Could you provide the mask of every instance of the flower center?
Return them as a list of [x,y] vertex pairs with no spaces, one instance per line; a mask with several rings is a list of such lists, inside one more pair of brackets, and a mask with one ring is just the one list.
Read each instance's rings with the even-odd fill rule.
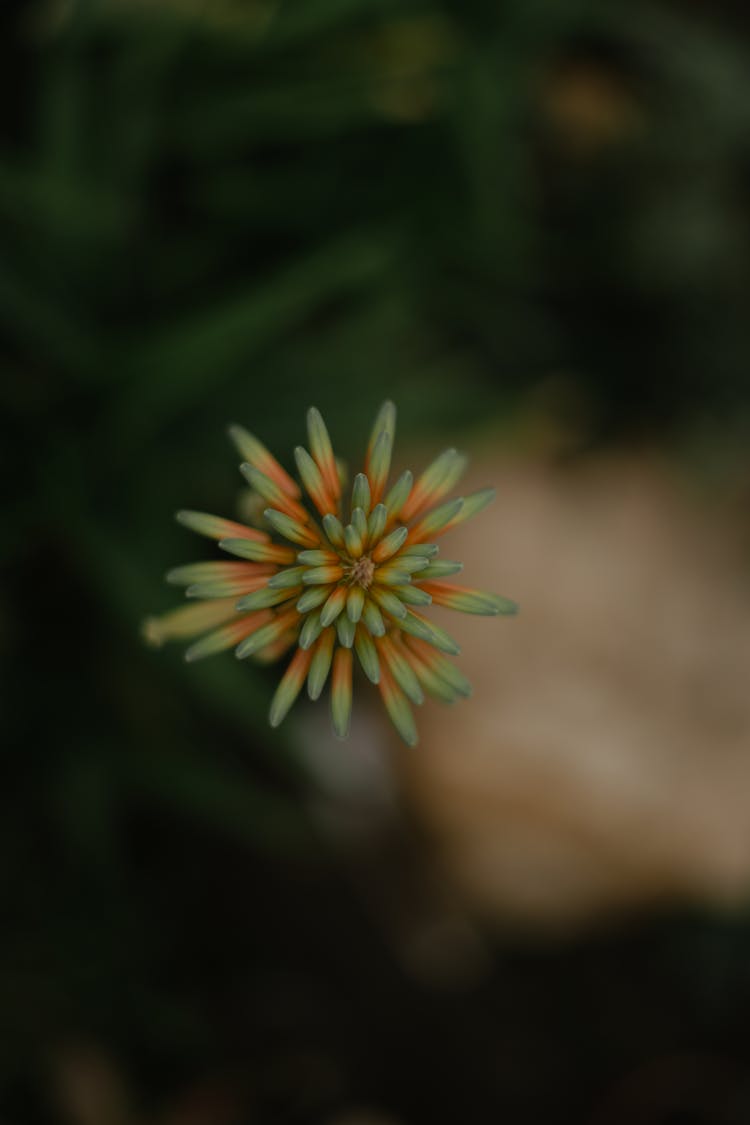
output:
[[351,584],[357,584],[366,589],[370,586],[375,572],[375,565],[369,556],[362,556],[354,562],[349,575]]

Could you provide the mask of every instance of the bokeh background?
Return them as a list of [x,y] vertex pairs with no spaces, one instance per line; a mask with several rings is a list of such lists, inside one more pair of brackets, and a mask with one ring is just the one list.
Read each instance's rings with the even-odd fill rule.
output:
[[[303,1125],[744,1123],[750,1120],[750,384],[750,28],[740,0],[88,0],[29,0],[0,11],[0,270],[2,519],[0,605],[4,747],[0,956],[0,1119],[4,1125]],[[244,423],[288,462],[309,404],[319,405],[344,456],[354,457],[383,398],[399,403],[399,458],[416,467],[446,443],[473,453],[473,483],[497,485],[499,501],[445,551],[465,560],[467,580],[520,600],[520,618],[457,625],[476,697],[450,710],[424,705],[416,750],[399,749],[362,689],[350,742],[334,743],[323,707],[304,707],[276,734],[265,723],[276,671],[241,666],[228,656],[187,668],[175,650],[148,651],[139,635],[142,617],[174,604],[162,573],[202,551],[170,518],[180,506],[233,514],[243,498],[225,424]]]

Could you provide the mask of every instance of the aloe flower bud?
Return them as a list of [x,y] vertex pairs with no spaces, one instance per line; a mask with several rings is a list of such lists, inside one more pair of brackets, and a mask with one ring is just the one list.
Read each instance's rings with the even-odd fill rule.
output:
[[470,694],[470,684],[445,654],[456,655],[460,649],[450,635],[422,613],[431,603],[470,614],[511,615],[518,611],[514,602],[498,595],[463,587],[444,580],[461,571],[461,563],[439,559],[435,540],[481,510],[495,497],[491,487],[458,499],[446,499],[465,469],[466,459],[453,448],[443,452],[416,480],[408,470],[388,489],[396,416],[395,406],[387,401],[380,409],[371,434],[362,472],[356,474],[348,497],[344,465],[336,459],[324,419],[314,407],[308,413],[308,446],[294,450],[301,488],[259,440],[238,425],[229,433],[243,460],[240,471],[261,499],[265,530],[198,512],[180,511],[177,517],[184,526],[218,543],[231,560],[190,564],[169,571],[167,581],[184,587],[191,604],[146,621],[143,634],[150,643],[196,638],[185,654],[190,661],[234,647],[236,657],[268,663],[292,654],[271,702],[269,720],[278,727],[307,682],[308,697],[317,701],[329,680],[334,733],[344,738],[349,730],[354,653],[369,681],[378,687],[386,710],[402,738],[412,746],[417,740],[413,709],[428,694],[447,703]]

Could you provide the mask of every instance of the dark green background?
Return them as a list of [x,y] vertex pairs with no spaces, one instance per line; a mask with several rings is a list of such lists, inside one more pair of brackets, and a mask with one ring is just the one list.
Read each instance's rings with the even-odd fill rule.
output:
[[[70,1043],[92,1043],[119,1060],[144,1120],[204,1080],[239,1091],[236,1121],[321,1123],[352,1106],[371,1105],[405,1123],[744,1122],[750,1119],[750,934],[744,919],[668,917],[549,950],[498,939],[484,983],[455,994],[409,979],[363,906],[369,878],[400,880],[411,833],[352,870],[310,828],[310,786],[289,735],[271,736],[264,719],[274,673],[255,672],[227,658],[188,669],[173,655],[143,650],[138,621],[172,602],[160,579],[166,567],[200,554],[170,517],[182,505],[230,513],[240,485],[223,429],[231,419],[247,424],[288,461],[310,402],[320,406],[344,454],[361,447],[373,409],[388,395],[399,401],[401,442],[444,435],[455,443],[488,418],[506,433],[538,401],[572,428],[578,453],[604,443],[657,443],[734,488],[750,432],[750,49],[744,4],[582,0],[297,0],[293,3],[78,2],[2,6],[0,199],[1,461],[6,494],[1,528],[0,643],[6,757],[0,862],[5,920],[0,937],[0,1115],[10,1125],[66,1120],[54,1082],[56,1055]],[[623,1078],[651,1061],[692,1055],[661,1102],[594,1116]]]

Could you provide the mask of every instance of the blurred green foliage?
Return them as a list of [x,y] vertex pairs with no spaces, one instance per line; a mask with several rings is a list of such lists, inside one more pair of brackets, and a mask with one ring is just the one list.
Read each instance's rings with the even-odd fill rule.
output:
[[[0,985],[8,1026],[0,1044],[0,1065],[18,1121],[47,1120],[49,1107],[27,1097],[50,1042],[74,1033],[101,1036],[140,1062],[173,1051],[176,1072],[221,1064],[224,1038],[207,1030],[213,995],[226,993],[253,950],[273,966],[274,932],[259,937],[241,889],[246,877],[261,911],[281,926],[296,917],[296,904],[275,902],[277,867],[310,846],[300,775],[289,748],[264,728],[268,682],[232,661],[191,669],[141,650],[139,617],[170,604],[160,574],[195,550],[169,521],[174,508],[188,506],[231,513],[239,486],[223,426],[236,419],[285,456],[299,438],[304,408],[315,401],[346,454],[358,447],[373,409],[386,395],[397,399],[407,436],[503,418],[552,379],[576,388],[583,442],[644,433],[659,440],[693,429],[727,443],[748,441],[750,52],[742,5],[583,0],[308,0],[288,4],[268,0],[50,0],[2,6],[0,197],[1,450],[7,491],[1,537],[0,637],[11,767],[6,792],[2,873],[13,916],[3,936]],[[302,928],[315,949],[355,922],[337,917],[337,886],[296,875],[289,885],[302,913],[324,900],[332,930],[307,919]],[[191,909],[233,926],[225,976],[207,970],[201,951],[223,949]],[[371,972],[383,951],[366,948],[342,975]],[[427,1035],[432,1019],[424,1011],[411,1025]],[[328,989],[344,987],[327,960]],[[259,1016],[246,1045],[266,1033]]]

